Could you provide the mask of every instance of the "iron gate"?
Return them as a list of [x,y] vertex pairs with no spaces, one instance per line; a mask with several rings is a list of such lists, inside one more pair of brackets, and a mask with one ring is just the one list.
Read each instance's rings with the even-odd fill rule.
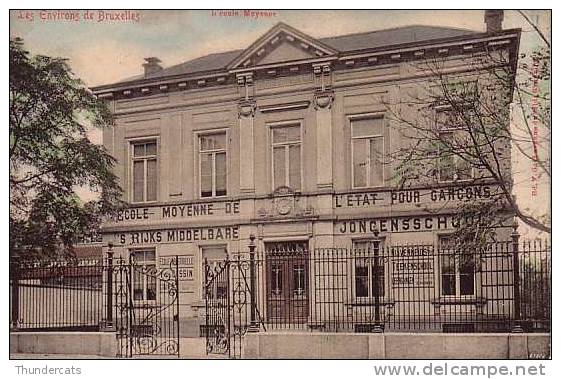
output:
[[172,257],[166,265],[158,267],[153,260],[149,260],[141,253],[131,254],[128,261],[122,258],[109,259],[108,272],[109,287],[114,287],[107,290],[114,294],[108,301],[114,301],[114,307],[108,303],[108,309],[115,309],[115,316],[109,314],[108,321],[114,321],[117,334],[117,357],[131,357],[141,355],[164,355],[179,356],[179,333],[178,256]]
[[206,354],[219,354],[234,358],[240,358],[242,354],[242,339],[246,332],[251,329],[258,330],[259,326],[258,320],[262,324],[261,316],[255,304],[255,285],[256,269],[253,253],[250,259],[241,259],[239,255],[236,259],[210,262],[205,259],[205,311],[206,317],[205,324]]

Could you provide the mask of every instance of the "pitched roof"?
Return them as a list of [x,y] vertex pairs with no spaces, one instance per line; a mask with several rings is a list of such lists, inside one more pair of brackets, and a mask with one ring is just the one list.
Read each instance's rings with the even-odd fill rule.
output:
[[122,80],[121,83],[148,78],[156,78],[194,73],[199,72],[220,70],[226,67],[228,63],[229,63],[245,50],[235,50],[221,53],[215,53],[207,55],[175,65],[163,69],[146,77],[142,74]]
[[[320,42],[340,52],[344,52],[393,46],[447,38],[465,36],[478,33],[472,30],[433,26],[414,25],[402,27],[337,36],[316,39]],[[247,50],[243,49],[210,54],[169,67],[148,76],[138,75],[118,82],[124,83],[142,79],[159,78],[225,69],[230,63]]]
[[399,45],[431,40],[463,36],[478,33],[475,31],[464,29],[441,27],[433,26],[414,25],[389,29],[324,38],[319,39],[324,43],[342,52],[375,48],[387,46]]

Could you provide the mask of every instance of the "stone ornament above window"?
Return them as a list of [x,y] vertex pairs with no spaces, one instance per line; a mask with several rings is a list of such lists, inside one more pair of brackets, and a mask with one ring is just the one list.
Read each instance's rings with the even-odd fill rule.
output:
[[321,109],[330,109],[334,100],[334,93],[331,91],[326,91],[322,92],[317,92],[314,96],[314,107],[316,110]]
[[307,204],[306,198],[300,196],[291,188],[287,186],[279,186],[271,195],[272,199],[268,200],[263,200],[260,207],[257,208],[256,215],[260,218],[299,217],[309,217],[314,215],[314,208]]
[[247,117],[251,117],[255,116],[256,106],[256,105],[255,101],[243,101],[238,104],[238,118]]
[[273,193],[274,198],[273,200],[275,209],[279,215],[287,215],[293,210],[294,206],[294,190],[287,186],[279,186]]

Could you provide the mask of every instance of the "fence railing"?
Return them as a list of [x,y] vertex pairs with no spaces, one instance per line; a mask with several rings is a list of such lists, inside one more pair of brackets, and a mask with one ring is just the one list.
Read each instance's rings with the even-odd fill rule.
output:
[[31,329],[38,330],[98,330],[102,321],[106,319],[107,312],[104,279],[105,266],[102,259],[86,259],[82,260],[41,260],[12,262],[10,268],[10,321],[11,327],[21,330]]
[[[304,249],[231,254],[229,260],[222,262],[207,262],[208,270],[227,264],[227,274],[217,275],[207,283],[206,293],[208,322],[201,329],[226,328],[213,318],[213,308],[229,314],[215,318],[230,320],[233,329],[241,330],[257,326],[262,330],[287,329],[358,332],[381,331],[496,332],[518,330],[531,331],[549,331],[551,322],[551,248],[546,242],[509,242],[489,244],[486,248],[454,247],[436,247],[432,245],[392,246],[371,245],[360,249],[342,248],[322,248],[309,251]],[[20,330],[95,330],[122,317],[122,287],[133,293],[134,280],[130,279],[130,288],[116,285],[116,271],[105,258],[92,260],[12,262],[10,269],[10,326]],[[145,277],[147,289],[152,279]]]
[[489,244],[485,247],[456,246],[436,247],[432,245],[382,246],[378,244],[359,249],[322,248],[311,251],[301,250],[268,251],[264,253],[242,253],[225,262],[206,262],[212,274],[212,265],[228,266],[228,274],[216,275],[207,286],[207,308],[230,309],[232,330],[244,330],[259,323],[261,330],[288,329],[313,330],[337,332],[410,331],[437,332],[472,332],[549,331],[551,315],[551,274],[550,249],[546,242],[519,243],[509,242]]

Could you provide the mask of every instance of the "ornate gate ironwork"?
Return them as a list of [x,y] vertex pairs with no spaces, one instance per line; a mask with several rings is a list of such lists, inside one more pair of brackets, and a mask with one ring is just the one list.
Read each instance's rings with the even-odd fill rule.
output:
[[249,259],[242,259],[239,254],[235,260],[211,261],[205,260],[205,309],[206,313],[205,332],[207,354],[219,354],[234,358],[240,358],[242,354],[242,339],[249,329],[258,330],[262,320],[256,305],[255,295],[256,269],[252,251]]
[[179,356],[179,315],[178,272],[178,256],[173,256],[165,266],[157,266],[154,261],[147,262],[133,253],[128,260],[121,258],[116,258],[109,266],[115,289],[113,298],[115,311],[114,320],[117,336],[117,357],[129,357],[141,355],[164,355]]
[[212,263],[205,259],[205,328],[206,350],[207,354],[222,354],[230,356],[231,338],[231,319],[230,298],[229,294],[230,290],[230,260],[226,260]]

